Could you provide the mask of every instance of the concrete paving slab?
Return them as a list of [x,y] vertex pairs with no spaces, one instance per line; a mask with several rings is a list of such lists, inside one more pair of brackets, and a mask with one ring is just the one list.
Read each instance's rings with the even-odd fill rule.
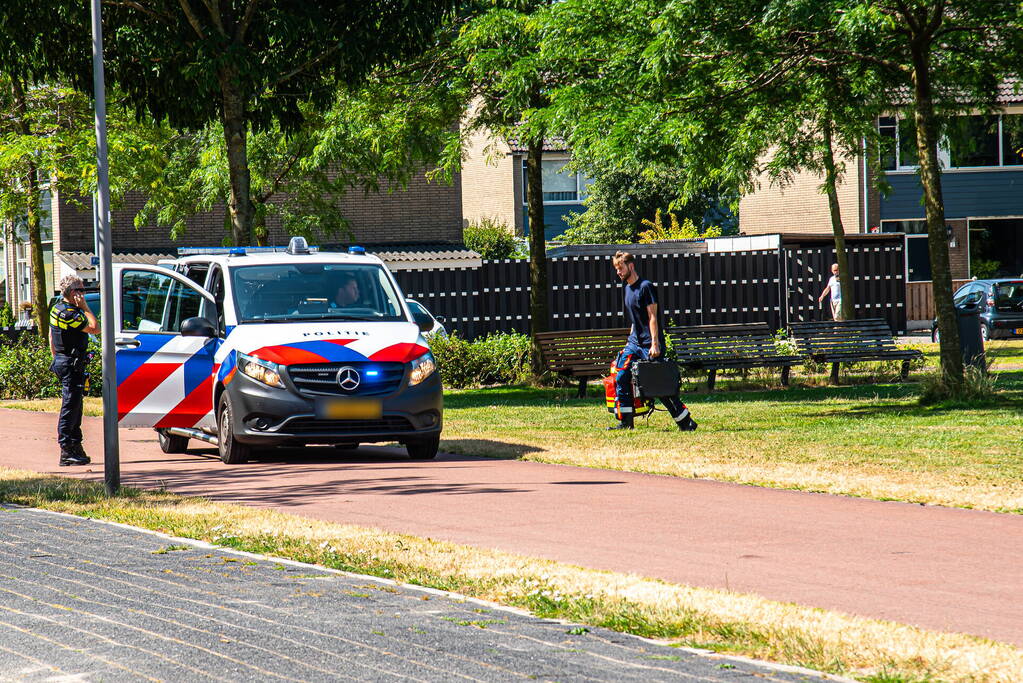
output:
[[27,508],[0,505],[0,680],[37,681],[267,681],[404,680],[427,681],[506,681],[526,679],[557,681],[792,681],[841,680],[809,672],[781,669],[731,658],[708,657],[606,630],[535,618],[478,601],[287,561],[280,561],[126,527]]

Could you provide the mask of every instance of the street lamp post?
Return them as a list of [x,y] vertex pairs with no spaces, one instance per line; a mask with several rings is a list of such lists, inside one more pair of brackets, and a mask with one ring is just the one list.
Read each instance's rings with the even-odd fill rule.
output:
[[97,144],[97,204],[96,211],[97,229],[96,252],[99,258],[98,270],[101,295],[101,328],[103,391],[104,469],[105,490],[108,496],[113,496],[118,492],[120,485],[117,396],[114,338],[114,319],[112,281],[112,240],[110,218],[109,180],[106,129],[106,114],[101,11],[100,0],[91,0],[92,20],[95,117],[95,129]]

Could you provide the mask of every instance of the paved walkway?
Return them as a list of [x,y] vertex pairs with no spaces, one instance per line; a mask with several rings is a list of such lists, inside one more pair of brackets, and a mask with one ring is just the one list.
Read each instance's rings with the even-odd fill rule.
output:
[[574,681],[760,681],[783,682],[821,680],[817,675],[784,671],[733,659],[702,656],[596,628],[586,628],[528,617],[480,603],[294,563],[283,563],[109,524],[30,509],[0,507],[0,680],[37,681],[241,681],[392,681],[507,681],[527,679]]
[[[768,598],[946,631],[971,633],[1023,646],[1023,570],[1023,516],[874,501],[683,479],[513,461],[447,456],[431,462],[409,462],[398,449],[364,448],[350,453],[320,447],[276,454],[243,466],[223,466],[210,448],[196,448],[186,455],[161,454],[151,429],[121,431],[122,479],[126,486],[164,487],[178,493],[276,509],[295,514],[527,554],[599,569],[633,573],[690,585],[753,593]],[[54,416],[0,409],[1,463],[14,467],[102,478],[102,466],[57,469],[53,442]],[[91,417],[84,424],[89,452],[101,454],[102,421]]]

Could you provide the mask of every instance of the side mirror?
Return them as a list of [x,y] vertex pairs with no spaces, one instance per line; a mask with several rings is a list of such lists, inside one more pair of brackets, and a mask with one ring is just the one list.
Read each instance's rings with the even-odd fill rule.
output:
[[190,317],[181,322],[180,330],[181,336],[198,337],[206,337],[211,338],[217,336],[217,332],[214,326],[204,317]]
[[435,320],[440,323],[442,324],[446,323],[446,320],[444,316],[435,316]]

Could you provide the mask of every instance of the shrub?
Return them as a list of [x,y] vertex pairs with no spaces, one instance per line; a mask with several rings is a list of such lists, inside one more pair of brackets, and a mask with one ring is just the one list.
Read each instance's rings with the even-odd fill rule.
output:
[[[60,397],[60,383],[56,376],[50,369],[52,359],[47,342],[33,333],[21,337],[16,343],[9,345],[0,345],[0,399],[30,399]],[[89,348],[95,353],[87,368],[90,376],[89,396],[101,396],[102,375],[101,360],[98,346],[94,344]]]
[[529,381],[531,375],[529,365],[530,339],[524,334],[494,334],[470,341],[453,333],[447,337],[436,336],[431,339],[430,345],[437,362],[445,388],[462,388],[496,384],[515,384]]
[[702,229],[697,227],[689,217],[685,218],[680,222],[677,213],[669,212],[670,225],[664,225],[662,212],[659,207],[655,213],[654,220],[642,219],[641,223],[649,228],[638,235],[640,243],[651,243],[662,240],[674,240],[697,239],[703,237],[719,237],[722,233],[722,229],[714,225]]
[[14,326],[16,321],[9,302],[4,302],[3,306],[0,310],[0,328],[9,328]]
[[463,231],[463,240],[468,248],[478,253],[485,259],[504,259],[509,258],[517,251],[518,245],[512,232],[507,225],[493,218],[483,218],[469,224]]

